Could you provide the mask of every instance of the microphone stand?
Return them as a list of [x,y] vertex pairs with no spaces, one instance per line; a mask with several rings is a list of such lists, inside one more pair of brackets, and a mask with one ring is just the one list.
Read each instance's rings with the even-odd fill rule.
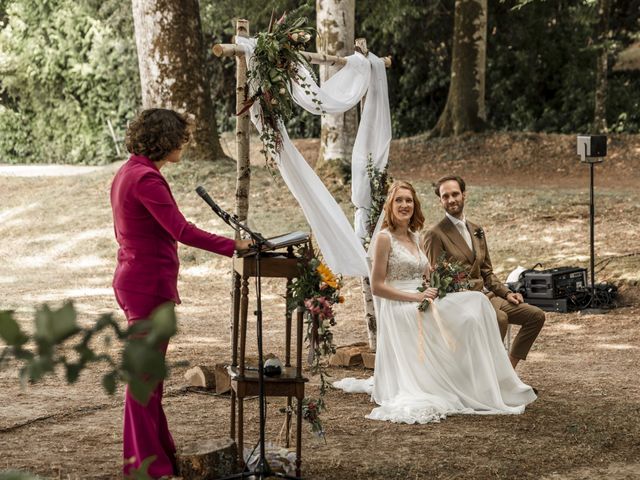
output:
[[239,221],[236,215],[232,215],[227,212],[217,205],[202,186],[197,186],[196,192],[212,209],[224,222],[236,231],[240,233],[244,232],[251,237],[255,244],[250,248],[255,249],[259,243],[264,246],[271,247],[271,243],[260,234],[261,233],[254,232],[245,225]]
[[[218,216],[236,231],[240,233],[245,231],[251,238],[254,244],[249,248],[255,251],[255,261],[256,309],[254,313],[256,317],[258,360],[259,416],[259,458],[256,470],[252,471],[246,470],[240,473],[224,477],[220,480],[252,477],[261,480],[274,477],[297,480],[301,478],[272,471],[266,459],[265,440],[266,398],[264,392],[264,366],[262,336],[261,280],[261,252],[266,248],[271,248],[271,244],[260,233],[254,232],[239,221],[235,215],[231,215],[218,206],[211,198],[202,186],[197,186],[196,191]],[[243,456],[245,452],[238,452]]]

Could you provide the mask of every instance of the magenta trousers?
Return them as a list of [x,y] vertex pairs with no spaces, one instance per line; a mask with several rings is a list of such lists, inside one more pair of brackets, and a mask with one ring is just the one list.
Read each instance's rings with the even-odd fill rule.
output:
[[[162,407],[163,383],[161,381],[152,393],[150,398],[146,405],[141,404],[131,396],[127,387],[125,391],[123,434],[123,453],[124,461],[123,472],[127,476],[132,468],[138,468],[144,459],[152,456],[156,457],[149,467],[148,474],[154,478],[176,475],[175,458],[175,444],[169,431],[167,421]],[[124,312],[129,325],[139,320],[146,319],[155,308],[169,300],[159,297],[115,289],[115,296],[118,303]],[[168,345],[162,347],[165,354]]]

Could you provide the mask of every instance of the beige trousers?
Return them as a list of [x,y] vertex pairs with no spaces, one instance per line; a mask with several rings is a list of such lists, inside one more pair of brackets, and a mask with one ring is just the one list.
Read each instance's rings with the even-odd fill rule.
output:
[[522,326],[512,344],[510,355],[515,358],[525,360],[530,349],[542,328],[545,321],[545,314],[540,308],[524,303],[515,305],[502,298],[496,296],[492,293],[488,293],[488,297],[496,311],[501,335],[503,340],[506,334],[508,325],[513,324]]

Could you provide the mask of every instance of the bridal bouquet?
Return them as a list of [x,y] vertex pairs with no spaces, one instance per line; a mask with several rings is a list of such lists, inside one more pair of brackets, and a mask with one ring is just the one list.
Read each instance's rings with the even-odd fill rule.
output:
[[[423,283],[417,290],[422,292],[431,287],[438,289],[438,298],[444,298],[446,294],[470,289],[470,283],[468,279],[468,272],[464,266],[454,260],[447,259],[444,253],[438,258],[436,265],[434,265],[428,282],[425,275],[423,278]],[[418,310],[425,312],[433,300],[425,299],[418,305]]]

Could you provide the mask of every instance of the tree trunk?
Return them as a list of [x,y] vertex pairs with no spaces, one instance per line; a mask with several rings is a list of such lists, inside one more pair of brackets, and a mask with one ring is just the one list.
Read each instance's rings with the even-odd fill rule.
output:
[[214,365],[201,365],[193,367],[185,372],[184,377],[189,386],[197,387],[201,387],[209,389],[215,389],[216,394],[224,394],[230,390],[230,377],[227,369],[228,365],[224,363],[217,363]]
[[606,133],[607,129],[606,114],[607,90],[608,57],[609,51],[607,40],[608,36],[611,0],[598,0],[598,20],[597,32],[599,47],[599,51],[596,72],[595,103],[594,110],[594,133]]
[[[355,26],[355,0],[316,0],[317,32],[317,51],[322,54],[345,56],[354,54]],[[335,162],[339,164],[349,163],[357,129],[357,118],[356,107],[342,114],[323,115],[321,119],[321,143],[317,166],[321,167],[324,162]],[[321,85],[341,68],[338,66],[320,65],[320,79]]]
[[215,367],[211,366],[201,365],[189,369],[185,372],[184,377],[188,385],[194,387],[201,387],[209,389],[214,389],[216,386]]
[[[215,479],[229,476],[238,472],[238,449],[234,440],[229,439],[211,439],[202,441],[192,442],[184,446],[176,455],[176,462],[178,473],[183,480],[209,479]],[[199,414],[194,411],[194,415]]]
[[[250,153],[249,149],[250,141],[250,124],[249,109],[242,114],[236,117],[236,149],[237,159],[236,196],[235,212],[239,221],[244,222],[248,219],[249,203],[250,179]],[[247,70],[245,56],[236,58],[236,112],[241,112],[247,99]],[[236,37],[249,37],[249,22],[243,18],[236,21]],[[240,238],[239,232],[236,232],[236,239]]]
[[370,281],[368,277],[361,277],[361,283],[363,295],[363,301],[365,316],[365,321],[367,328],[369,346],[372,351],[376,351],[377,339],[377,324],[373,301],[373,297],[370,284]]
[[205,68],[205,59],[198,0],[132,0],[132,6],[142,92],[143,108],[163,107],[191,114],[196,118],[193,139],[186,152],[189,157],[201,160],[214,160],[224,157],[217,132],[214,110]]
[[453,43],[450,87],[445,107],[435,127],[430,133],[430,137],[441,137],[460,134],[471,131],[475,132],[483,130],[486,122],[485,103],[486,45],[487,41],[487,0],[456,0],[455,5]]
[[[248,220],[250,181],[251,176],[250,161],[250,114],[248,110],[241,115],[236,116],[236,180],[235,203],[235,213],[239,221],[244,223]],[[246,58],[242,57],[235,57],[236,67],[236,112],[242,111],[247,97],[247,71]],[[232,343],[233,339],[233,315],[235,300],[234,295],[239,292],[234,286],[241,281],[238,273],[232,269],[231,282],[230,324],[229,329]],[[245,19],[236,19],[236,37],[249,37],[249,21]],[[235,237],[236,241],[241,238],[240,232],[236,230]]]

